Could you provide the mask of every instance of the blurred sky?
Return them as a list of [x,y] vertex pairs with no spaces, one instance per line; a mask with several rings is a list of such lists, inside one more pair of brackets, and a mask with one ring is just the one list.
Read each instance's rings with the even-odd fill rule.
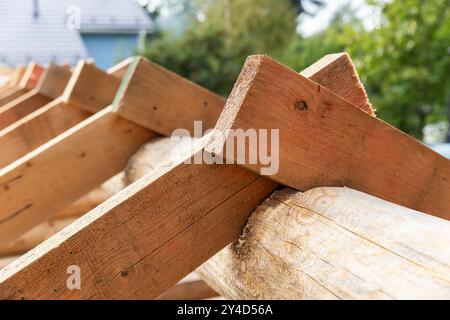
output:
[[[366,27],[370,29],[376,27],[379,23],[379,13],[372,7],[366,5],[364,0],[326,0],[326,6],[317,11],[316,15],[312,17],[304,15],[301,18],[298,31],[305,36],[309,36],[326,28],[334,13],[342,6],[349,3],[356,10],[358,17],[364,19]],[[164,5],[161,11],[161,15],[164,17],[168,17],[179,12],[182,8],[173,4],[177,0],[135,0],[139,2],[143,1],[155,6]],[[314,13],[314,6],[308,6],[308,3],[305,3],[305,7]]]
[[[380,17],[379,11],[375,8],[366,4],[364,0],[326,0],[326,6],[318,10],[316,15],[311,17],[312,16],[303,15],[300,20],[299,31],[303,36],[309,36],[326,28],[334,13],[341,7],[349,3],[356,11],[358,17],[362,18],[367,28],[371,29],[379,25]],[[311,11],[314,11],[314,7],[311,7]],[[305,3],[305,7],[309,9],[306,5],[308,3]]]

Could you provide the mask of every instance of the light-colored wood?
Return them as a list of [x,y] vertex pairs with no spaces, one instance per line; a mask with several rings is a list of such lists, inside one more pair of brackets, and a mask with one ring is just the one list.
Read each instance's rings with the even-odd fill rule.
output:
[[38,64],[34,63],[30,63],[26,71],[19,84],[19,86],[25,89],[30,90],[34,89],[38,84],[41,77],[44,72],[45,68]]
[[5,256],[15,254],[23,254],[32,249],[61,230],[68,225],[83,215],[96,207],[111,197],[112,195],[101,188],[97,188],[62,211],[50,220],[44,222],[35,227],[23,235],[17,240],[4,246],[0,246],[0,256]]
[[53,219],[77,218],[83,215],[96,207],[111,197],[114,193],[107,191],[102,187],[98,187],[70,205],[70,206],[59,212]]
[[209,260],[198,270],[203,278],[224,297],[231,299],[450,299],[450,222],[426,214],[402,207],[348,188],[329,187],[313,189],[304,193],[288,189],[277,192],[260,206],[251,217],[241,238]]
[[43,106],[49,103],[52,99],[39,93],[35,89],[22,95],[16,99],[6,104],[0,108],[0,130],[4,129],[18,120],[38,109]]
[[[120,85],[121,81],[118,76],[113,76],[103,71],[92,64],[80,62],[74,72],[75,77],[71,78],[63,95],[63,101],[77,106],[81,109],[94,114],[106,106],[111,104]],[[119,73],[123,73],[120,67]]]
[[66,85],[71,75],[70,69],[52,64],[44,71],[36,87],[32,90],[12,101],[0,107],[0,130],[4,128],[41,107],[60,96],[63,92]]
[[34,63],[30,63],[20,81],[18,85],[5,92],[0,95],[0,107],[1,107],[17,98],[35,88],[44,70],[42,66]]
[[53,100],[59,97],[64,91],[72,75],[71,69],[66,66],[60,66],[51,64],[45,71],[37,85],[36,90],[41,94]]
[[[0,272],[0,298],[97,298],[156,298],[239,235],[250,213],[277,185],[236,166],[208,165],[187,165],[181,160],[165,166],[153,174],[147,175],[77,221]],[[66,286],[65,269],[74,263],[82,269],[83,285],[81,290],[68,290]],[[208,138],[204,137],[192,154],[200,152]],[[51,264],[53,272],[49,274],[44,270]],[[180,107],[190,107],[182,102]]]
[[218,293],[216,292],[202,280],[197,280],[191,281],[182,282],[171,288],[158,298],[158,300],[195,300],[208,299],[218,297]]
[[73,105],[62,101],[62,99],[56,99],[45,106],[18,121],[12,125],[0,131],[0,150],[6,150],[9,152],[0,152],[0,168],[9,164],[61,134],[70,128],[88,118],[92,114]]
[[[147,176],[118,194],[30,252],[0,272],[0,298],[24,298],[28,299],[61,298],[99,299],[106,298],[157,298],[212,254],[217,251],[238,235],[252,209],[273,191],[274,184],[236,166],[191,165],[175,163],[166,171],[153,176]],[[71,265],[79,265],[83,279],[82,290],[67,290],[65,269]],[[52,272],[47,274],[45,266],[52,264]],[[221,228],[225,224],[233,227]]]
[[6,266],[14,261],[20,257],[21,256],[7,256],[9,257],[0,258],[0,269],[4,268]]
[[[266,56],[261,55],[249,57],[234,89],[217,124],[217,128],[225,133],[228,129],[270,129],[279,129],[279,170],[270,179],[299,190],[305,190],[320,186],[347,186],[404,206],[448,219],[450,218],[450,161],[411,137],[382,121],[363,112],[347,101],[320,85],[298,74]],[[242,164],[245,168],[259,173],[262,166],[258,164]],[[217,155],[222,151],[211,148]],[[248,140],[245,147],[248,155]]]
[[0,244],[8,243],[35,226],[51,217],[123,169],[129,157],[145,142],[153,136],[151,132],[112,113],[110,108],[106,108],[18,160],[0,170],[0,223]]
[[[18,121],[5,129],[0,131],[0,150],[8,150],[8,152],[0,153],[0,168],[16,160],[59,135],[75,125],[88,118],[93,112],[97,112],[111,104],[119,85],[121,75],[130,62],[126,60],[127,63],[121,63],[116,67],[108,71],[110,74],[105,73],[91,64],[80,62],[74,72],[64,92],[64,96],[53,101]],[[98,95],[94,95],[94,90],[100,92]],[[90,98],[80,97],[78,96],[87,96]]]
[[17,240],[10,243],[6,245],[0,245],[0,256],[6,257],[7,256],[14,255],[23,254],[35,247],[56,233],[72,223],[77,219],[73,218],[67,218],[65,219],[55,219],[50,221],[46,221],[40,224],[31,230],[24,234]]
[[[374,111],[363,86],[360,80],[356,69],[347,53],[338,53],[336,54],[330,54],[325,56],[314,64],[300,73],[303,76],[317,82],[315,79],[326,79],[327,89],[336,93],[339,92],[339,96],[349,101],[361,109],[374,116]],[[326,68],[320,68],[320,66],[329,66]],[[359,86],[354,85],[359,83]]]
[[[168,137],[176,128],[183,128],[189,130],[193,135],[194,120],[202,121],[204,131],[213,128],[223,108],[225,100],[221,97],[176,74],[143,58],[136,58],[128,73],[125,77],[115,101],[115,105],[118,115]],[[179,107],[185,105],[190,107]]]
[[1,95],[5,92],[15,87],[16,86],[18,86],[25,72],[26,68],[23,66],[18,66],[14,71],[10,78],[8,82],[0,88],[0,95]]

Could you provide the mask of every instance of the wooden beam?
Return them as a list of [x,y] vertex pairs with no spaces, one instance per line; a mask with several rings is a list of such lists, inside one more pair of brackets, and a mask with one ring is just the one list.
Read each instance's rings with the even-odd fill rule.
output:
[[46,221],[38,225],[34,228],[23,235],[18,239],[6,245],[0,245],[0,257],[4,257],[12,255],[18,255],[23,254],[32,249],[47,239],[72,223],[77,219],[75,218],[67,218],[65,219],[57,219]]
[[[339,92],[339,96],[349,101],[365,112],[375,116],[374,111],[363,86],[360,80],[356,69],[347,53],[337,53],[335,54],[328,54],[311,66],[307,68],[299,74],[316,82],[320,82],[315,79],[327,79],[327,89],[335,93]],[[317,66],[329,66],[326,68],[320,68]]]
[[[123,69],[127,67],[130,62],[126,60],[126,64],[120,63],[117,68],[108,71],[109,75],[92,65],[82,62],[78,64],[64,92],[63,96],[51,102],[45,106],[23,118],[7,128],[0,131],[0,149],[9,151],[4,153],[0,153],[0,168],[16,160],[59,135],[75,125],[88,118],[92,113],[100,110],[111,104],[113,100],[120,83],[120,75],[123,74]],[[94,94],[96,90],[100,94]]]
[[[114,75],[105,72],[92,64],[82,62],[77,65],[77,69],[73,72],[75,76],[71,78],[64,93],[63,92],[62,100],[92,114],[97,112],[111,104],[121,83],[121,79],[118,75]],[[126,65],[119,68],[118,73],[123,73],[122,68],[128,68],[130,63],[128,60]]]
[[[172,134],[173,130],[180,128],[188,129],[193,133],[194,120],[202,120],[204,130],[214,127],[226,101],[221,97],[190,81],[160,66],[142,58],[136,58],[119,90],[114,103],[116,112],[124,118],[151,129],[160,134],[168,136]],[[179,107],[184,104],[190,107]]]
[[[260,55],[249,57],[234,89],[217,124],[217,128],[225,133],[228,129],[241,129],[245,131],[249,129],[279,129],[279,170],[270,179],[299,190],[307,190],[320,186],[346,186],[410,208],[445,218],[450,220],[450,161],[406,134],[380,120],[360,111],[349,102],[320,85],[298,74],[266,56]],[[258,164],[243,164],[244,167],[258,173],[262,167],[258,160]],[[214,153],[218,154],[222,151],[219,145]],[[249,143],[245,147],[248,155]]]
[[[248,214],[273,191],[274,184],[236,166],[187,165],[175,164],[167,174],[145,178],[112,198],[27,254],[13,264],[14,268],[5,268],[0,273],[0,298],[13,298],[19,291],[21,297],[28,299],[44,298],[77,298],[81,299],[102,298],[155,298],[159,296],[214,253],[238,236]],[[61,277],[65,277],[67,267],[74,264],[79,265],[84,280],[82,290],[68,290]],[[59,261],[52,269],[47,275],[45,265],[57,256]],[[224,222],[236,228],[222,228]],[[16,291],[10,289],[20,284],[20,290]],[[16,274],[16,266],[23,271]]]
[[0,170],[0,204],[0,244],[4,244],[17,238],[25,232],[56,214],[87,193],[123,169],[129,157],[146,141],[153,136],[151,132],[119,117],[111,112],[111,108],[106,108],[18,160]]
[[0,130],[4,129],[18,120],[30,113],[49,103],[52,99],[39,93],[37,90],[32,90],[6,104],[0,108]]
[[83,215],[96,207],[111,197],[113,195],[101,188],[97,188],[81,198],[60,212],[52,218],[38,225],[24,234],[18,239],[12,242],[2,246],[0,244],[0,257],[2,256],[23,254],[32,249],[61,230],[68,225]]
[[23,66],[18,66],[14,71],[14,72],[9,80],[5,85],[0,88],[0,95],[1,95],[5,92],[15,87],[16,86],[18,86],[25,72],[26,68]]
[[220,295],[216,292],[202,280],[194,272],[188,276],[180,281],[178,284],[171,288],[158,298],[158,300],[196,300],[216,298]]
[[66,85],[71,75],[70,69],[52,64],[44,71],[35,89],[8,103],[0,108],[0,130],[29,114],[60,96],[63,92]]
[[426,214],[402,207],[348,188],[329,187],[312,189],[304,193],[288,189],[276,192],[253,213],[239,241],[229,246],[205,263],[198,271],[203,279],[224,297],[230,299],[322,299],[450,299],[450,248],[448,244],[450,229],[450,222]]
[[44,70],[42,66],[34,63],[30,63],[25,72],[18,86],[11,89],[5,92],[0,95],[0,107],[16,99],[22,95],[26,93],[35,88]]
[[[81,298],[156,298],[172,286],[219,250],[239,236],[247,218],[256,206],[279,186],[237,166],[207,165],[186,165],[181,159],[155,173],[144,177],[83,217],[79,220],[0,272],[0,298]],[[68,290],[66,286],[66,268],[74,263],[82,269],[83,285],[81,290]],[[207,138],[201,139],[192,155],[202,151]],[[176,98],[179,108],[191,108],[185,102]],[[167,89],[168,94],[177,96],[179,92]],[[172,103],[164,96],[164,101],[172,107]],[[120,103],[115,105],[126,109],[126,104]],[[52,264],[52,273],[45,272]]]

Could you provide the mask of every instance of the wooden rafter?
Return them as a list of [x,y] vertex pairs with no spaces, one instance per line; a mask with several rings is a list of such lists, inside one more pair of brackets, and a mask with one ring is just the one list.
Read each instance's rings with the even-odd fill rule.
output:
[[19,84],[4,92],[0,94],[0,107],[16,99],[26,93],[35,88],[38,83],[41,76],[44,71],[43,67],[39,65],[34,63],[30,63],[26,69],[24,74],[21,78]]
[[[144,177],[32,251],[0,272],[0,298],[156,298],[162,293],[239,235],[248,216],[256,206],[278,187],[275,183],[234,165],[188,165],[179,160],[157,174]],[[187,115],[186,125],[191,126],[192,117],[188,111],[192,108],[202,109],[197,105],[189,105],[185,101],[208,102],[209,93],[201,99],[179,99],[179,95],[205,92],[192,85],[190,90],[177,91],[167,90],[165,95],[158,97],[164,106],[157,101],[141,105],[165,116],[164,107],[186,109],[186,113],[179,112],[180,116]],[[65,283],[66,267],[74,264],[79,265],[83,273],[83,290],[68,290]],[[134,112],[126,112],[120,108],[134,107],[121,101],[129,101],[125,93],[121,93],[120,99],[115,105],[119,114],[128,114],[129,119],[139,115]],[[92,140],[92,136],[84,133],[83,123],[70,133]],[[168,132],[167,123],[162,118],[152,124],[164,129],[161,134]],[[201,152],[208,138],[201,140],[193,154]],[[166,73],[167,86],[178,76]],[[346,85],[361,88],[359,82],[355,85],[354,77]],[[326,87],[328,79],[314,79]],[[146,89],[137,90],[146,98]],[[88,122],[92,125],[99,122],[90,118]],[[72,173],[79,175],[80,171],[72,168]],[[51,264],[52,273],[45,272]],[[136,66],[145,65],[141,60]],[[16,220],[17,215],[8,221]],[[347,107],[356,109],[352,104]],[[107,111],[102,116],[107,117]]]
[[43,107],[28,115],[6,128],[0,131],[0,149],[9,151],[0,154],[0,168],[9,164],[49,141],[90,116],[94,113],[101,110],[111,104],[124,73],[131,61],[128,59],[111,68],[107,73],[90,64],[81,61],[77,66],[62,95]]
[[62,94],[71,75],[70,68],[58,66],[52,64],[44,71],[39,81],[34,89],[14,100],[0,107],[0,130],[5,128],[11,124],[45,105],[58,97]]

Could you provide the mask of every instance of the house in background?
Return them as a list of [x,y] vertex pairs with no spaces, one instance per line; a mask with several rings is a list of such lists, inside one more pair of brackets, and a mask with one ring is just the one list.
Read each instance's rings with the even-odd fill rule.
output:
[[133,0],[23,0],[19,1],[0,1],[0,65],[13,66],[24,64],[34,61],[41,64],[46,64],[50,62],[76,64],[79,59],[93,58],[96,64],[102,68],[107,68],[119,61],[134,54],[137,48],[144,43],[145,35],[152,31],[153,27],[150,19],[143,9]]

